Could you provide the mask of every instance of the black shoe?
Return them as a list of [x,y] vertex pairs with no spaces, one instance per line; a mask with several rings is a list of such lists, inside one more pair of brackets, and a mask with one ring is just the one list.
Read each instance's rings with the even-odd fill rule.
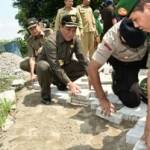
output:
[[58,84],[57,87],[57,89],[61,91],[65,91],[68,90],[65,84]]
[[49,97],[42,97],[41,103],[45,104],[46,105],[50,105],[51,103],[51,98]]

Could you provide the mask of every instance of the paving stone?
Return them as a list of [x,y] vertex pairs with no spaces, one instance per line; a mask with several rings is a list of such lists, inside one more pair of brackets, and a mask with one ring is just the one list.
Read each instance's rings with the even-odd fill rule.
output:
[[63,104],[68,103],[70,103],[71,99],[72,98],[68,95],[70,94],[65,94],[61,96],[60,96],[57,98],[59,103]]
[[5,99],[11,102],[15,102],[16,100],[16,95],[14,90],[7,90],[9,91],[5,91],[1,93],[0,94],[0,101],[4,99]]
[[71,99],[71,104],[81,105],[88,106],[90,104],[88,100],[87,101],[83,101],[79,99]]
[[141,118],[137,121],[136,125],[144,127],[145,125],[146,120],[146,116],[145,116]]
[[118,113],[119,112],[113,113],[111,113],[111,116],[106,116],[102,114],[101,113],[101,109],[99,106],[96,110],[96,115],[104,119],[116,124],[120,124],[122,120],[123,119],[122,114]]
[[107,75],[101,72],[100,71],[100,75],[101,83],[104,84],[112,84],[112,81],[111,74],[109,74]]
[[132,120],[136,121],[140,118],[146,116],[147,112],[147,105],[142,102],[141,103],[138,107],[134,108],[129,108],[125,106],[118,111],[123,114],[123,119],[128,120],[134,121]]
[[110,101],[111,102],[114,104],[121,104],[123,103],[119,100],[118,96],[114,95],[116,94],[110,93],[106,95],[108,96],[107,97]]
[[146,150],[146,146],[144,141],[143,140],[139,140],[139,142],[138,140],[133,149],[134,150]]
[[90,90],[90,97],[96,97],[96,92],[93,88],[93,90]]
[[100,104],[98,100],[98,99],[95,98],[95,101],[92,101],[91,104],[91,110],[96,110],[96,108],[100,106]]
[[140,140],[141,136],[142,137],[144,133],[144,126],[140,126],[137,124],[133,127],[135,128],[132,128],[127,132],[126,137],[126,143],[131,144],[136,144],[137,141]]
[[13,80],[13,81],[11,85],[13,88],[13,89],[18,90],[19,90],[23,88],[25,84],[25,80],[23,79],[17,79]]
[[32,88],[35,90],[41,90],[41,88],[38,81],[36,81],[32,83]]
[[60,91],[58,90],[54,92],[51,91],[51,95],[53,98],[64,97],[67,95],[68,95],[68,91]]
[[90,95],[90,90],[86,89],[81,89],[81,92],[77,93],[75,96],[71,96],[71,98],[83,100],[85,100],[89,99]]

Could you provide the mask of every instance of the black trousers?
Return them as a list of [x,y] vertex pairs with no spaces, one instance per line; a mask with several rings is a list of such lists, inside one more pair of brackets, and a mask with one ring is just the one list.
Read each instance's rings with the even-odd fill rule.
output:
[[[38,78],[41,88],[41,95],[42,97],[47,96],[51,97],[50,96],[50,92],[51,94],[50,89],[51,91],[50,86],[52,82],[54,84],[57,85],[57,87],[61,87],[62,89],[66,87],[66,85],[59,79],[57,77],[53,72],[50,65],[49,64],[49,63],[43,60],[42,60],[37,63],[37,67],[36,71],[38,76]],[[86,75],[86,69],[84,65],[82,63],[72,60],[70,63],[63,66],[61,67],[63,68],[65,72],[71,80],[72,81],[73,81],[84,75]]]
[[145,68],[146,68],[146,64],[147,56],[146,54],[145,56],[141,61],[131,62],[124,62],[120,61],[113,57],[110,57],[110,59],[108,61],[112,66],[114,70],[112,74],[112,80],[113,82],[112,87],[113,91],[119,98],[125,106],[132,108],[136,107],[140,104],[141,100],[147,103],[147,99],[139,86],[138,81],[138,74],[140,69]]

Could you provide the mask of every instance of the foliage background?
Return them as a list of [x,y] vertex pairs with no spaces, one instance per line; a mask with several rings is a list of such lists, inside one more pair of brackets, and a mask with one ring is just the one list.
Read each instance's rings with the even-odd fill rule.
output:
[[[18,32],[21,32],[24,36],[24,38],[26,34],[27,35],[26,27],[27,19],[33,17],[35,17],[40,20],[43,19],[44,21],[44,19],[48,20],[51,24],[52,28],[53,27],[55,19],[57,12],[58,9],[63,7],[64,5],[64,0],[13,0],[13,6],[16,8],[18,8],[18,12],[16,16],[15,17],[18,21],[20,25],[22,28],[23,29]],[[101,3],[106,0],[91,0],[90,6],[91,6],[93,10],[99,8]],[[24,55],[26,55],[27,51],[26,43],[24,39],[20,39],[19,42],[21,45],[21,53]],[[81,0],[74,0],[74,7],[80,4],[81,2]],[[115,3],[119,0],[114,0],[114,4]]]
[[[16,19],[18,20],[20,25],[24,28],[26,27],[26,24],[27,18],[34,17],[38,18],[39,19],[47,19],[52,23],[54,22],[56,14],[58,9],[64,6],[64,0],[14,0],[13,5],[15,7],[19,9],[17,16],[16,14]],[[102,1],[103,0],[91,0],[91,7],[94,9],[99,7]],[[82,2],[79,0],[74,0],[74,6],[78,5]]]

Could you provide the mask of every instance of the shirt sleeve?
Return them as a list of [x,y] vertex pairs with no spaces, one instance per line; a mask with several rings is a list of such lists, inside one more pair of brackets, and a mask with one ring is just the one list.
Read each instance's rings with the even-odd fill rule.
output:
[[28,56],[31,57],[35,57],[34,49],[33,48],[31,43],[29,42],[31,41],[27,41]]
[[43,59],[43,58],[49,63],[50,67],[54,74],[54,75],[58,77],[59,80],[60,78],[60,82],[61,81],[65,84],[66,84],[71,81],[70,80],[70,79],[65,72],[61,67],[59,64],[58,60],[57,59],[57,52],[56,45],[52,42],[51,41],[51,40],[46,39],[46,40],[43,45],[43,49],[41,59]]
[[96,61],[100,64],[103,65],[109,58],[115,50],[116,49],[115,44],[115,37],[117,36],[117,32],[119,32],[114,28],[116,27],[112,28],[109,30],[108,31],[104,36],[102,42],[98,45],[97,49],[94,53],[92,57],[92,59]]
[[58,9],[58,10],[55,21],[55,26],[54,30],[57,31],[59,30],[60,22],[60,15],[61,9]]

